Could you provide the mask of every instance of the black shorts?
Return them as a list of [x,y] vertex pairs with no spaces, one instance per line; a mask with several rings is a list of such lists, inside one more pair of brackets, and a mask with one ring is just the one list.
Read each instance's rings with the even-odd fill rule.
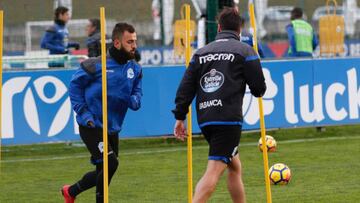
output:
[[[95,165],[99,164],[103,162],[103,141],[102,128],[89,128],[81,126],[79,126],[80,135],[82,140],[85,144],[87,148],[91,155],[91,163]],[[117,132],[116,134],[109,134],[108,137],[108,155],[110,156],[114,156],[118,157],[118,152],[119,140]]]
[[238,146],[240,141],[241,133],[242,126],[238,125],[209,125],[201,128],[203,134],[205,138],[209,144],[209,155],[208,160],[218,160],[222,161],[228,165],[231,161],[232,157],[238,154]]

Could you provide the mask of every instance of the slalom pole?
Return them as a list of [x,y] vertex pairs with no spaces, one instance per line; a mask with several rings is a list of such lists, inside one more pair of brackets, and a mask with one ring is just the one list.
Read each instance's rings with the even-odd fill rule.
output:
[[[263,108],[263,102],[262,97],[258,97],[259,109],[260,119],[261,139],[263,144],[262,147],[263,156],[264,168],[265,181],[266,185],[267,203],[271,203],[272,201],[271,192],[270,181],[268,172],[269,168],[268,161],[268,154],[266,144],[265,134],[266,134],[265,124]],[[249,0],[249,8],[250,20],[251,26],[253,30],[253,47],[257,54],[258,53],[257,38],[255,17],[254,6],[253,0]]]
[[[187,150],[188,170],[188,203],[192,203],[193,187],[193,181],[192,160],[192,108],[190,104],[189,109],[189,111],[187,117],[187,132],[188,136],[187,141]],[[189,4],[185,4],[185,18],[186,24],[185,28],[186,32],[185,55],[186,67],[188,68],[190,61],[191,54],[190,37],[190,6]]]
[[108,130],[107,109],[107,85],[106,64],[106,43],[105,39],[106,29],[105,12],[105,8],[100,6],[101,33],[101,53],[102,75],[102,106],[103,116],[102,114],[103,120],[103,175],[104,203],[108,203]]
[[0,174],[1,172],[1,168],[2,152],[1,154],[2,146],[2,95],[3,97],[2,90],[2,79],[3,61],[2,59],[3,55],[3,12],[4,11],[0,10]]

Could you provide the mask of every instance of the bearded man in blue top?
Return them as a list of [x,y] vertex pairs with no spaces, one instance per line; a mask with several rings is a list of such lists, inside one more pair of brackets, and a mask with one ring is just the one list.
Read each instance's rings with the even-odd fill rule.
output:
[[[135,111],[139,109],[141,105],[142,89],[141,85],[142,77],[142,72],[141,67],[135,60],[135,55],[137,39],[135,30],[132,25],[125,23],[118,23],[113,30],[112,35],[113,46],[109,49],[106,62],[107,82],[108,120],[108,141],[109,139],[108,165],[109,183],[118,166],[118,135],[122,128],[122,125],[128,108]],[[96,203],[103,203],[103,152],[102,131],[103,127],[102,106],[102,92],[101,57],[97,58],[91,58],[81,63],[81,67],[75,73],[70,83],[69,94],[73,108],[77,115],[76,119],[79,126],[80,136],[89,151],[91,155],[91,161],[96,167],[96,169],[85,174],[82,179],[72,185],[66,185],[61,189],[66,203],[73,203],[77,195],[90,188],[96,186]]]

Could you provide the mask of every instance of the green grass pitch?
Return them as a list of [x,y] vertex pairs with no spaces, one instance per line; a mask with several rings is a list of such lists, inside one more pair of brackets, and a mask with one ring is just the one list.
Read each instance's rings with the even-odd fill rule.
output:
[[[358,202],[360,191],[360,126],[343,126],[341,127],[327,127],[325,132],[317,132],[314,128],[304,129],[280,130],[269,132],[278,142],[277,152],[269,154],[269,165],[279,162],[283,162],[289,166],[292,172],[292,180],[288,186],[272,186],[273,202]],[[112,181],[110,188],[110,202],[118,203],[161,202],[187,202],[187,181],[186,148],[185,144],[168,138],[156,138],[152,139],[140,139],[120,140],[120,166]],[[89,155],[84,147],[75,143],[71,145],[67,144],[52,144],[3,147],[0,180],[0,203],[20,203],[24,202],[45,203],[57,203],[63,201],[59,191],[63,184],[69,184],[82,177],[85,172],[94,169],[89,163]],[[256,145],[260,133],[243,134],[240,146],[240,154],[243,166],[243,173],[246,192],[248,202],[266,202],[262,156]],[[201,138],[194,138],[193,158],[194,186],[204,172],[207,160],[207,143]],[[226,186],[224,177],[218,185],[216,190],[209,202],[231,202]],[[94,202],[95,195],[93,189],[79,195],[76,202],[81,203]]]

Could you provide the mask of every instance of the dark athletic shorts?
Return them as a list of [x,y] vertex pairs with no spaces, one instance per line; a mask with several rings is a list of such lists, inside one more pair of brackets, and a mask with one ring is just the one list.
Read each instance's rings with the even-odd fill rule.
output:
[[238,146],[240,141],[241,133],[242,126],[238,125],[209,125],[201,128],[203,134],[205,138],[209,144],[209,155],[208,160],[217,160],[222,161],[228,165],[231,161],[232,157],[238,154]]
[[[102,128],[91,128],[80,126],[79,127],[80,135],[82,140],[86,146],[91,155],[91,160],[90,158],[91,163],[95,165],[100,164],[103,162],[103,141]],[[110,156],[114,156],[118,157],[118,150],[119,140],[117,132],[116,134],[109,134],[108,137],[108,155]]]

